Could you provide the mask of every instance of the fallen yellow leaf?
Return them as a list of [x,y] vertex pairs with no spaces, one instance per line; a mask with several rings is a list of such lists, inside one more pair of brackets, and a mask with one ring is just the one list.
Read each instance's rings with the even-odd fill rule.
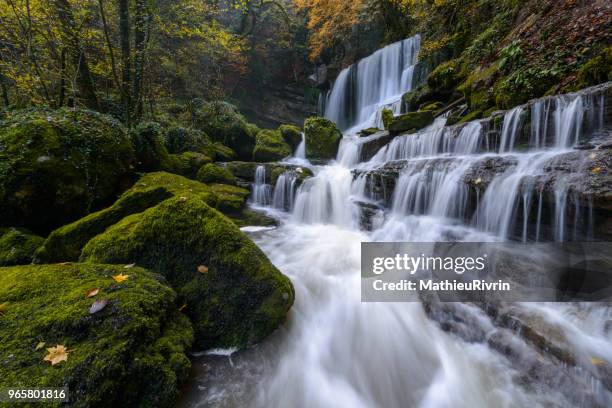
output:
[[184,311],[186,309],[187,305],[185,302],[178,310],[180,312]]
[[198,265],[197,271],[201,273],[207,273],[208,271],[208,267],[204,266],[205,265],[200,265],[199,267]]
[[601,167],[595,167],[590,171],[594,174],[598,174],[601,173],[602,169]]
[[39,342],[36,347],[35,350],[37,351],[41,349],[45,346],[46,342]]
[[599,358],[593,357],[590,359],[592,364],[596,366],[600,366],[605,364],[605,361]]
[[56,345],[55,347],[47,348],[48,354],[44,357],[44,361],[49,361],[52,366],[57,364],[63,361],[67,361],[68,357],[68,351],[64,345]]
[[129,275],[119,274],[120,275],[115,275],[111,277],[117,282],[120,283],[128,279]]
[[99,292],[99,288],[92,288],[94,289],[90,289],[86,294],[86,297],[89,298],[96,296]]

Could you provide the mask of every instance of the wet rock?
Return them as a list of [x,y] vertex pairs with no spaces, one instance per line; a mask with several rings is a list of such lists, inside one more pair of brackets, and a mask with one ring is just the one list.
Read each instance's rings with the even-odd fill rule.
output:
[[420,111],[416,112],[409,112],[393,118],[393,121],[389,124],[388,129],[391,134],[412,133],[429,125],[434,121],[434,117],[431,111]]

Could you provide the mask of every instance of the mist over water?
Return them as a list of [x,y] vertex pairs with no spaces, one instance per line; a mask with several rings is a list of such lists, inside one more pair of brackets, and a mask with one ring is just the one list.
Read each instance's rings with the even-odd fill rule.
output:
[[[480,308],[470,304],[455,304],[457,332],[451,334],[429,317],[421,303],[360,303],[360,243],[367,241],[430,241],[567,240],[569,236],[589,235],[589,212],[574,211],[571,220],[566,216],[573,205],[569,191],[570,177],[555,177],[556,200],[550,223],[543,219],[542,189],[536,181],[549,175],[551,163],[563,159],[584,136],[603,128],[603,98],[597,94],[553,97],[505,112],[499,141],[489,141],[480,122],[472,122],[458,129],[444,126],[444,117],[416,134],[396,137],[366,162],[359,162],[359,139],[349,135],[358,128],[376,126],[380,108],[390,106],[399,113],[398,99],[411,85],[411,75],[421,41],[418,36],[385,47],[341,73],[328,97],[326,114],[346,131],[337,160],[322,166],[309,165],[304,156],[302,142],[291,162],[309,166],[315,175],[296,188],[289,174],[279,177],[275,187],[265,185],[265,168],[258,169],[253,186],[253,201],[281,220],[281,226],[249,233],[276,266],[293,281],[297,297],[286,324],[261,345],[226,356],[204,356],[195,360],[198,389],[189,390],[181,405],[193,407],[433,407],[612,406],[612,394],[593,373],[568,369],[569,374],[559,374],[552,363],[542,383],[533,382],[525,373],[543,365],[537,351],[518,334],[497,326],[495,321]],[[612,335],[605,325],[612,319],[612,308],[598,304],[517,304],[511,306],[555,328],[578,360],[587,363],[594,358],[612,365]],[[393,190],[386,199],[372,189],[373,180],[381,168],[402,162]],[[487,183],[476,178],[477,197],[463,180],[480,164],[493,159],[504,163]],[[370,232],[360,229],[360,201],[386,207]],[[534,122],[526,145],[519,146],[521,123],[528,108]],[[511,357],[491,345],[501,336],[518,355]],[[528,214],[537,214],[535,222],[527,222]],[[588,399],[574,400],[572,386],[578,398],[588,394]],[[589,126],[582,126],[587,115]]]

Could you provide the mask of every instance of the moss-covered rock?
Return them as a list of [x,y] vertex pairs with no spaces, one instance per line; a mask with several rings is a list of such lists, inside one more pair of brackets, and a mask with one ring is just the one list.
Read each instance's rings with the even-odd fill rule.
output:
[[333,122],[325,118],[317,117],[307,118],[304,124],[305,144],[306,157],[310,159],[329,160],[336,157],[342,134]]
[[267,184],[274,185],[276,182],[279,175],[286,171],[292,171],[296,173],[298,185],[300,184],[307,178],[313,176],[312,171],[308,168],[289,164],[271,163],[263,163],[249,162],[233,161],[225,164],[226,167],[235,177],[240,179],[244,182],[252,183],[254,180],[257,167],[261,166],[265,166],[265,180]]
[[82,261],[114,263],[134,263],[162,274],[185,300],[187,313],[194,324],[197,344],[200,348],[243,346],[259,341],[277,327],[283,320],[293,301],[294,293],[290,281],[277,270],[257,247],[229,220],[208,205],[197,194],[188,194],[184,197],[171,198],[140,214],[131,215],[90,241],[84,249],[81,257]]
[[208,137],[203,131],[191,128],[176,126],[174,126],[167,129],[165,133],[165,145],[169,153],[174,154],[178,154],[190,151],[193,152],[208,153],[212,143]]
[[0,226],[21,226],[38,233],[45,233],[58,226],[74,220],[113,201],[117,195],[131,184],[135,159],[133,147],[127,134],[117,121],[108,116],[87,110],[69,109],[50,110],[46,109],[5,112],[0,121]]
[[389,131],[391,134],[408,133],[412,133],[427,126],[433,122],[434,118],[431,111],[419,111],[415,112],[409,112],[394,118],[389,127]]
[[143,122],[131,130],[130,134],[134,147],[138,161],[137,168],[138,171],[146,172],[162,170],[172,170],[176,167],[175,162],[166,148],[164,141],[164,137],[161,125],[155,122]]
[[455,59],[453,60],[447,61],[439,65],[431,72],[427,78],[427,84],[432,91],[443,93],[451,91],[458,85],[461,80],[459,66],[459,60]]
[[216,183],[223,184],[227,184],[234,185],[236,182],[234,175],[225,167],[215,164],[210,163],[205,165],[200,168],[197,174],[197,180],[209,184]]
[[35,261],[41,263],[73,261],[78,259],[82,249],[88,241],[125,217],[129,215],[142,212],[173,196],[184,196],[188,194],[195,194],[200,196],[208,203],[214,206],[217,204],[217,199],[211,188],[201,183],[176,175],[163,172],[145,174],[134,186],[123,194],[112,206],[89,215],[70,224],[65,225],[52,232],[36,252]]
[[213,184],[210,186],[216,197],[215,209],[216,208],[225,214],[230,214],[235,215],[240,213],[246,206],[247,199],[250,194],[250,190],[236,186],[225,184]]
[[[0,268],[0,302],[5,304],[4,313],[0,315],[0,387],[68,387],[70,391],[68,405],[87,407],[123,406],[128,407],[171,407],[178,397],[181,384],[189,374],[190,362],[186,354],[193,342],[193,330],[187,318],[178,312],[175,292],[158,281],[158,277],[138,267],[126,269],[122,266],[90,264],[70,264],[66,265],[42,265]],[[48,348],[63,344],[68,350],[68,359],[53,366],[44,359]],[[106,307],[94,314],[90,314],[90,308],[95,300],[107,300]],[[111,277],[122,273],[130,276],[122,283],[115,282]],[[98,296],[89,299],[84,295],[93,288],[99,288]]]
[[213,140],[221,143],[231,148],[236,153],[238,158],[242,160],[251,160],[255,143],[255,138],[245,119],[238,111],[236,107],[226,102],[218,101],[214,101],[203,104],[194,111],[191,118],[195,127],[202,130]]
[[358,132],[358,136],[363,137],[371,136],[372,135],[380,131],[381,130],[375,127],[373,127],[369,128],[363,129]]
[[295,151],[301,142],[302,140],[302,136],[301,129],[298,127],[293,125],[289,125],[281,125],[278,129],[282,136],[284,140],[290,147],[292,151]]
[[387,108],[383,109],[381,114],[383,123],[385,129],[389,129],[388,128],[393,120],[394,114],[392,110],[390,109],[385,109]]
[[579,89],[598,84],[608,81],[612,81],[612,46],[607,46],[601,53],[601,54],[591,59],[581,67],[577,74],[576,89]]
[[272,130],[261,130],[256,137],[256,144],[253,153],[253,160],[258,161],[278,161],[291,155],[291,147],[284,141],[280,132]]
[[35,252],[42,244],[44,239],[38,236],[32,234],[25,230],[13,228],[0,228],[0,266],[7,266],[28,264],[32,262]]
[[202,153],[190,151],[171,155],[173,162],[172,172],[182,175],[189,178],[196,178],[198,170],[207,163],[211,163],[212,159],[208,156]]
[[276,226],[278,221],[260,212],[256,211],[246,208],[240,213],[236,215],[229,214],[228,216],[238,227],[253,226]]
[[444,107],[444,103],[439,101],[435,102],[429,103],[423,106],[421,110],[426,111],[430,111],[434,112],[438,111]]

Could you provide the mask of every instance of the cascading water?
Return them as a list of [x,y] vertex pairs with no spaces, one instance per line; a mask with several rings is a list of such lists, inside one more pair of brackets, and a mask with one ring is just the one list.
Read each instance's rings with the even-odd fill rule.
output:
[[296,190],[297,178],[295,173],[291,171],[286,171],[279,176],[275,185],[273,194],[272,203],[273,208],[286,211],[292,210],[294,201],[294,198]]
[[[496,120],[472,122],[461,126],[445,127],[442,119],[417,134],[397,136],[366,163],[357,163],[349,142],[341,147],[337,160],[325,166],[310,166],[314,173],[297,190],[291,216],[278,228],[253,234],[253,239],[294,283],[297,298],[287,325],[258,347],[225,357],[209,357],[199,376],[203,388],[186,399],[186,406],[243,407],[361,407],[612,406],[612,387],[587,364],[593,359],[612,365],[612,342],[605,322],[612,320],[612,308],[605,306],[518,304],[514,307],[561,332],[577,361],[588,362],[576,369],[553,362],[548,369],[539,368],[546,356],[516,332],[503,327],[476,305],[456,304],[446,327],[455,327],[457,335],[444,332],[419,303],[360,303],[360,241],[491,241],[514,237],[521,240],[566,239],[580,235],[570,227],[582,224],[592,225],[592,208],[584,209],[572,184],[596,153],[570,149],[604,127],[604,100],[598,92],[548,98],[507,112],[497,133],[492,127]],[[345,129],[387,102],[380,84],[353,80],[352,85],[328,100],[327,110],[349,118],[345,99],[350,97],[360,109]],[[390,208],[369,233],[359,228],[362,203]],[[273,206],[287,208],[287,180],[278,178]],[[527,133],[523,125],[526,112],[538,123]],[[383,96],[363,104],[357,96],[376,94]],[[252,191],[265,183],[265,174],[259,173]],[[564,173],[549,177],[555,168],[570,168]],[[340,74],[359,76],[359,67]],[[335,89],[349,79],[337,79]]]
[[400,112],[402,94],[410,90],[412,86],[412,75],[420,46],[420,37],[419,35],[391,44],[379,50],[342,71],[336,80],[326,102],[325,116],[336,123],[346,133],[351,133],[355,130],[376,126],[380,121],[380,112],[383,107],[391,108],[396,114]]
[[271,201],[272,195],[272,186],[266,183],[266,171],[265,166],[261,165],[256,168],[254,184],[253,182],[252,187],[252,201],[254,205],[263,206],[269,205]]

